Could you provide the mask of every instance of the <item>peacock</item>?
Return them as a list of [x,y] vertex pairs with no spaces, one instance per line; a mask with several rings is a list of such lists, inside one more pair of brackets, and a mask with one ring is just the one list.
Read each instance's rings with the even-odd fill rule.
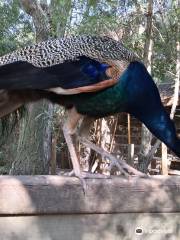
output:
[[1,57],[0,60],[0,118],[14,111],[25,103],[30,102],[37,101],[44,98],[61,105],[66,108],[68,115],[66,122],[64,123],[63,130],[70,154],[72,162],[74,175],[80,178],[89,177],[88,173],[84,174],[81,170],[79,162],[73,142],[72,137],[77,131],[77,126],[81,119],[84,119],[79,134],[86,130],[94,119],[100,118],[122,112],[129,113],[144,123],[147,127],[154,135],[168,146],[179,158],[180,156],[180,140],[177,136],[174,124],[162,104],[158,90],[152,78],[144,65],[136,54],[124,47],[122,43],[114,40],[108,37],[86,36],[74,36],[70,37],[46,41],[26,47]]

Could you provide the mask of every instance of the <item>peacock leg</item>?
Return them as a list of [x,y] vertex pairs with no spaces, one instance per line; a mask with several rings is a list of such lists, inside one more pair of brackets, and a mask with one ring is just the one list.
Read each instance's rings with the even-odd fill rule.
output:
[[[63,127],[63,131],[65,139],[67,144],[71,159],[73,167],[73,171],[71,173],[70,171],[70,176],[74,176],[73,175],[77,177],[82,181],[84,189],[85,189],[85,184],[84,179],[87,178],[105,178],[109,177],[101,174],[95,174],[88,172],[82,171],[80,165],[80,164],[76,151],[73,141],[73,138],[76,131],[79,120],[83,117],[81,114],[77,113],[76,109],[75,108],[71,108],[73,109],[68,110],[68,117]],[[81,128],[80,132],[83,131],[83,135],[85,132],[85,127],[86,125],[88,131],[89,127],[89,124],[86,124],[92,122],[92,120],[88,119],[82,124],[83,128]]]
[[109,159],[110,161],[110,171],[112,167],[115,166],[118,168],[121,173],[128,177],[132,174],[138,176],[143,177],[147,177],[147,175],[139,171],[132,167],[122,160],[120,159],[118,159],[111,154],[107,152],[101,148],[92,143],[87,139],[83,137],[78,137],[79,141],[85,145],[85,146],[90,148],[92,149],[104,157]]
[[[86,117],[88,116],[84,117],[82,122],[81,123],[79,130],[77,131],[77,135],[76,135],[78,139],[83,145],[84,142],[82,141],[88,141],[89,143],[88,138],[89,140],[89,134],[90,128],[92,124],[95,120],[94,118],[90,117]],[[83,171],[82,173],[82,177],[84,178],[99,179],[103,179],[110,178],[110,176],[98,173],[87,172]],[[85,145],[90,148],[92,147],[87,145]]]
[[74,107],[73,109],[68,110],[68,116],[66,121],[63,126],[63,131],[65,139],[67,144],[71,159],[73,167],[73,171],[75,176],[80,177],[81,173],[80,163],[79,162],[76,151],[75,146],[74,147],[72,136],[75,132],[79,121],[82,117],[82,115],[78,114]]
[[[103,149],[97,146],[90,141],[88,140],[89,130],[91,125],[94,120],[94,119],[86,116],[81,124],[80,129],[78,133],[78,138],[81,143],[87,147],[92,149],[101,155],[103,156],[101,157],[108,158],[110,161],[110,172],[113,166],[117,167],[122,174],[128,177],[132,174],[134,175],[143,176],[147,176],[134,168],[130,166],[124,161],[122,159],[118,159],[112,155],[113,154],[107,152]],[[98,174],[96,174],[90,173],[92,177],[96,175]],[[109,176],[103,175],[104,177],[108,177]],[[101,173],[100,175],[102,175]]]

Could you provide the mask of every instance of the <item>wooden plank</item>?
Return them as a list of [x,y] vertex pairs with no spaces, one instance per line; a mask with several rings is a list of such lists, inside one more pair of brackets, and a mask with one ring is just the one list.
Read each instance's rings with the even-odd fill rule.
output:
[[168,213],[164,214],[154,213],[149,214],[147,213],[123,213],[121,214],[87,214],[65,215],[26,216],[0,217],[0,239],[3,240],[72,240],[129,240],[127,239],[136,240],[161,240],[163,239],[176,240],[180,239],[180,230],[179,226],[180,220],[180,215],[176,213]]
[[179,175],[180,177],[180,170],[177,170],[173,169],[175,170],[171,169],[168,171],[169,176],[170,175]]
[[86,179],[87,188],[85,196],[79,179],[71,177],[51,176],[0,176],[0,215],[27,214],[53,214],[92,213],[100,213],[153,212],[180,212],[180,176],[162,176],[150,178],[149,179],[133,177],[128,180],[128,179],[117,177],[110,179]]

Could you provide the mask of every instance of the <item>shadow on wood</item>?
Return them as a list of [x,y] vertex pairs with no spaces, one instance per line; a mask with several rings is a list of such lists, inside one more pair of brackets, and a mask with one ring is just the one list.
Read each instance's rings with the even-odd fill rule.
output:
[[55,176],[0,176],[0,239],[4,240],[23,239],[68,240],[93,240],[140,239],[141,236],[144,239],[179,239],[180,235],[179,229],[180,215],[180,177],[157,176],[147,179],[133,177],[129,180],[117,177],[110,179],[100,179],[86,180],[87,184],[87,191],[85,195],[78,179],[74,178]]

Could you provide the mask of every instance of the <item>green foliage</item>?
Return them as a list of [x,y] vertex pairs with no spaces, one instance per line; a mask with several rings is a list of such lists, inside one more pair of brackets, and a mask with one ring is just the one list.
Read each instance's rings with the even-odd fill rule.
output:
[[69,24],[72,8],[72,1],[70,0],[52,0],[51,3],[50,7],[51,15],[51,25],[52,33],[51,33],[53,37],[62,37],[65,33],[65,31],[68,27],[69,29]]
[[[87,1],[87,2],[81,12],[81,22],[75,22],[73,27],[72,32],[76,34],[86,34],[109,35],[120,40],[129,48],[136,52],[141,57],[143,57],[144,45],[146,39],[145,30],[147,17],[146,14],[147,5],[148,1],[136,0],[138,1],[114,1],[101,0],[97,1]],[[154,1],[153,33],[152,37],[153,39],[153,60],[152,71],[156,80],[161,81],[169,81],[174,78],[173,74],[175,73],[176,61],[176,41],[180,38],[177,34],[178,30],[178,23],[180,20],[180,10],[177,6],[176,1],[164,1],[158,2]]]
[[[144,31],[146,22],[146,14],[147,0],[126,1],[110,0],[51,0],[49,6],[52,34],[53,37],[74,34],[84,34],[109,35],[121,40],[126,46],[135,51],[142,58],[145,39]],[[173,75],[168,73],[170,72],[175,73],[176,55],[176,42],[178,38],[177,33],[178,24],[180,16],[180,9],[175,5],[177,4],[175,0],[171,1],[154,1],[153,37],[154,46],[153,49],[153,72],[155,77],[161,81],[171,79]],[[22,11],[19,4],[19,0],[0,0],[0,55],[13,50],[30,43],[34,40],[33,30],[33,24],[31,18]]]
[[3,54],[11,51],[31,42],[32,42],[32,29],[31,25],[30,18],[21,11],[19,5],[19,1],[17,0],[13,0],[15,1],[0,1],[0,51],[0,55],[4,55]]
[[178,37],[178,27],[180,19],[180,12],[177,8],[172,1],[172,4],[167,6],[161,7],[159,11],[156,13],[154,21],[154,32],[153,36],[154,44],[154,71],[155,76],[161,81],[169,81],[174,79],[174,77],[176,66],[176,42],[180,37],[179,35]]

